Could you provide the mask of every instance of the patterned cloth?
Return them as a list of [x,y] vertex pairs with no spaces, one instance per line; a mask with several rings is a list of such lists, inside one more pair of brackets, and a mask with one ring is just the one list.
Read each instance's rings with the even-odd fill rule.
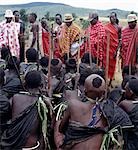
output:
[[62,29],[63,28],[65,24],[63,22],[61,25],[57,25],[54,30],[55,34],[56,32],[56,36],[57,38],[61,37],[61,33]]
[[65,24],[63,22],[61,25],[57,25],[54,29],[54,31],[56,35],[56,37],[54,39],[54,50],[55,48],[54,53],[54,57],[57,58],[61,58],[61,53],[60,49],[59,38],[60,40],[62,33],[61,35],[62,29],[63,28]]
[[[119,31],[119,26],[116,26],[116,27],[110,23],[109,23],[105,25],[106,32],[108,32],[110,36],[110,42],[109,57],[108,71],[108,75],[109,79],[113,79],[114,74],[115,70],[116,62],[116,58],[114,57],[117,49],[118,48],[119,40],[119,35],[118,37],[119,33],[118,35]],[[107,40],[105,40],[105,44],[104,59],[104,66],[106,69],[106,54],[107,44]],[[107,39],[107,36],[106,37]]]
[[32,62],[28,63],[23,62],[21,63],[20,64],[20,74],[25,76],[28,72],[35,70],[38,70],[39,68],[38,64],[34,62],[30,63]]
[[131,64],[131,65],[135,65],[136,63],[136,48],[138,48],[138,26],[133,29],[128,28],[130,27],[125,27],[127,28],[123,29],[122,34],[122,54],[123,62],[123,66]]
[[98,57],[101,63],[103,60],[103,51],[105,36],[106,35],[104,26],[102,24],[99,20],[95,25],[92,26],[92,25],[89,26],[85,33],[88,38],[89,38],[90,35],[90,42],[88,39],[87,41],[85,45],[85,49],[88,50],[90,50],[93,57]]
[[0,47],[7,46],[9,45],[10,50],[12,55],[15,56],[19,58],[19,53],[20,49],[18,36],[20,32],[20,23],[16,23],[12,21],[10,23],[6,23],[6,20],[5,20],[1,22],[0,25]]
[[66,52],[67,54],[70,50],[71,45],[78,40],[79,40],[79,38],[80,32],[81,32],[79,27],[74,23],[72,23],[72,25],[68,27],[65,23],[62,29],[61,35],[59,39],[59,43],[62,57]]

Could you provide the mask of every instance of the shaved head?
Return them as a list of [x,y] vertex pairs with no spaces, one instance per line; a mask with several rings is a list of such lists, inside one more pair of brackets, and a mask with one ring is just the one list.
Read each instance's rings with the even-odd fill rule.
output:
[[90,91],[101,92],[105,91],[105,80],[100,76],[96,74],[91,74],[93,75],[88,76],[85,81],[84,88],[85,86],[86,91]]

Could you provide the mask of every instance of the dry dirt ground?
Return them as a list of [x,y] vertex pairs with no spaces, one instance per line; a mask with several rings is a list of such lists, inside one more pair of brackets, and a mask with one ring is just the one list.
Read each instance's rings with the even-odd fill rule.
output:
[[116,64],[116,68],[114,76],[114,80],[112,82],[113,87],[121,85],[122,79],[122,75],[121,64],[121,60],[119,58],[119,53],[118,55]]

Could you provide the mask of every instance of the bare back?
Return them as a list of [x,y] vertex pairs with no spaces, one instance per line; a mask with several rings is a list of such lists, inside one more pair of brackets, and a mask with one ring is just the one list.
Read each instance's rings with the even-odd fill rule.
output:
[[[81,123],[83,125],[89,126],[88,125],[92,120],[92,110],[95,105],[88,101],[86,102],[81,102],[74,93],[70,98],[69,96],[69,107],[70,117],[69,122],[71,122],[73,121]],[[95,135],[89,139],[85,141],[75,145],[76,146],[73,146],[72,150],[85,150],[83,149],[92,150],[99,150],[102,142],[103,134],[99,134]],[[98,110],[96,113],[97,119],[100,119],[98,123],[94,126],[97,127],[105,128],[107,126],[107,122],[103,115],[100,114],[102,113]]]
[[[13,97],[12,102],[12,120],[13,120],[18,117],[20,113],[21,113],[27,108],[36,102],[38,98],[37,96],[34,96],[22,94],[17,94]],[[40,127],[39,116],[37,115],[35,119],[35,121],[32,127],[28,137],[26,137],[27,139],[26,143],[24,147],[31,147],[36,146],[36,142],[37,143],[40,132]],[[29,121],[28,119],[27,121]]]
[[[95,106],[93,105],[89,102],[82,102],[75,100],[77,101],[72,102],[71,107],[70,109],[72,114],[70,120],[71,121],[75,121],[79,122],[84,125],[88,125],[91,122],[92,118],[92,108]],[[85,149],[90,150],[99,150],[102,142],[103,134],[98,134],[96,135],[95,135],[88,140],[85,141],[78,144],[74,146],[73,150],[78,150],[76,149],[83,150]],[[106,127],[107,124],[105,118],[102,116],[100,116],[100,112],[98,110],[96,114],[97,118],[100,118],[101,117],[100,121],[94,126],[99,127],[103,128]]]

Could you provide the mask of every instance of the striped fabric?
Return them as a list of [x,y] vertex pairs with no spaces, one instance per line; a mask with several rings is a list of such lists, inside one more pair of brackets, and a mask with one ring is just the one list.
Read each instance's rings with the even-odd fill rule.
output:
[[49,38],[50,38],[49,32],[42,28],[42,43],[44,56],[49,56],[50,40]]
[[123,67],[124,65],[128,65],[130,64],[135,65],[136,61],[136,47],[138,47],[138,27],[134,28],[136,29],[130,29],[129,27],[125,27],[127,28],[123,29],[122,34],[122,52],[121,50],[122,54],[123,62]]
[[[85,36],[90,36],[90,44],[88,39],[87,42],[85,46],[86,50],[90,50],[92,54],[94,57],[98,57],[101,62],[102,62],[103,58],[103,52],[104,42],[106,34],[105,33],[105,29],[101,22],[99,20],[95,25],[91,26],[87,29],[85,34],[87,35]],[[99,49],[98,51],[98,47],[99,45]]]
[[[116,27],[110,23],[109,23],[105,25],[106,32],[109,33],[110,37],[109,50],[109,56],[108,60],[109,58],[108,69],[108,77],[109,79],[113,79],[115,71],[116,62],[116,58],[114,58],[114,56],[118,47],[119,42],[119,38],[118,36],[119,28],[120,28],[117,24]],[[105,46],[104,57],[104,62],[103,60],[104,64],[104,67],[107,68],[106,60],[107,46],[107,36],[106,34]]]
[[71,23],[73,24],[69,27],[65,26],[67,25],[65,23],[62,29],[62,33],[60,34],[62,34],[59,40],[59,43],[62,57],[65,53],[68,53],[70,49],[71,45],[79,39],[80,29],[75,23]]

